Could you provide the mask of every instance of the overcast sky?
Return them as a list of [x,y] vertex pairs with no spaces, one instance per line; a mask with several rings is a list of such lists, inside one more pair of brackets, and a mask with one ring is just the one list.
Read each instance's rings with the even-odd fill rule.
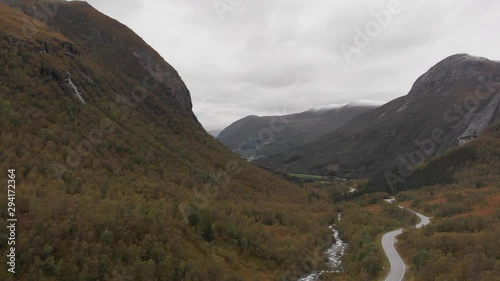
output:
[[438,61],[454,53],[468,53],[496,60],[500,59],[500,21],[498,17],[500,1],[494,0],[477,1],[469,0],[421,0],[417,1],[403,0],[317,0],[313,1],[293,0],[87,0],[97,9],[129,26],[176,68],[191,91],[195,114],[207,130],[223,129],[231,123],[245,116],[295,113],[321,105],[361,100],[389,101],[407,93],[416,79]]

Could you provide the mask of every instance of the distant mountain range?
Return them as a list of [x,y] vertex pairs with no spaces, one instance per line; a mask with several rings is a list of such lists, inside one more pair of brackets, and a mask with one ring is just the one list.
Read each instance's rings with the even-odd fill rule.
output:
[[[255,163],[270,169],[294,172],[321,174],[335,174],[347,177],[365,177],[399,171],[398,174],[406,174],[414,167],[453,146],[466,143],[481,134],[487,126],[499,118],[500,95],[498,91],[500,84],[500,62],[465,54],[456,54],[441,61],[420,77],[416,81],[408,94],[373,110],[369,110],[345,122],[332,121],[329,132],[322,134],[305,133],[301,138],[313,140],[302,144],[293,141],[294,137],[277,137],[265,147],[276,147],[280,149],[268,149]],[[249,117],[245,120],[241,120],[226,129],[226,134],[220,136],[220,140],[231,148],[242,141],[240,134],[228,140],[227,133],[234,131],[239,126],[240,132],[249,131],[254,132],[261,128],[266,128],[266,122],[260,122],[257,128],[247,125],[256,117]],[[316,132],[314,123],[309,128],[309,132]],[[278,144],[292,144],[287,146]]]
[[213,131],[208,131],[209,134],[215,138],[217,138],[221,132],[221,130],[211,130]]
[[218,136],[218,140],[231,149],[249,159],[254,159],[269,156],[267,155],[280,152],[285,153],[292,149],[314,141],[325,135],[334,131],[360,114],[370,111],[382,105],[382,102],[370,101],[356,101],[346,104],[334,104],[313,108],[303,112],[294,114],[278,116],[266,116],[262,117],[254,116],[248,116],[235,122],[222,131]]

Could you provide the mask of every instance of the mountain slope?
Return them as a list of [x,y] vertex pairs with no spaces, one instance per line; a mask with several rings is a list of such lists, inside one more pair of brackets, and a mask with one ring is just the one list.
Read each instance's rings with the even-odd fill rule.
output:
[[[309,190],[288,183],[239,159],[207,134],[199,124],[191,110],[189,91],[173,68],[129,29],[82,2],[50,1],[53,14],[48,14],[44,1],[12,1],[0,0],[0,170],[16,169],[16,277],[10,275],[4,262],[0,268],[0,280],[256,280],[293,279],[323,261],[319,254],[328,243],[329,231],[327,221],[331,207],[326,202],[308,203]],[[8,254],[6,228],[0,232],[0,251],[4,257]],[[7,192],[0,194],[1,209],[6,210]],[[0,222],[7,226],[6,212],[1,212]],[[26,14],[1,3],[13,3]]]
[[376,108],[383,104],[378,102],[359,101],[343,105],[330,105],[311,109],[300,113],[281,116],[268,116],[264,117],[250,116],[246,117],[235,122],[222,131],[219,135],[218,140],[231,149],[245,156],[253,158],[258,157],[262,157],[271,153],[284,152],[309,142],[313,141],[326,134],[332,132],[358,115],[367,112]]
[[286,152],[259,159],[256,163],[272,169],[285,169],[289,171],[307,173],[335,173],[353,177],[364,177],[382,174],[390,174],[394,166],[398,167],[397,174],[389,176],[401,178],[407,176],[415,166],[455,145],[465,143],[476,137],[491,123],[500,117],[500,94],[496,91],[500,85],[500,63],[466,54],[458,54],[444,59],[417,80],[408,95],[396,99],[374,110],[357,117],[334,132],[328,134],[313,142]]
[[[445,276],[451,280],[470,280],[479,281],[500,280],[500,246],[497,241],[500,230],[500,173],[500,122],[498,122],[477,139],[463,146],[452,149],[441,156],[421,166],[413,176],[407,179],[406,183],[412,190],[398,193],[397,198],[403,206],[411,206],[433,217],[432,224],[422,229],[406,232],[398,238],[398,247],[410,264],[410,269],[407,278],[411,280],[435,280]],[[445,169],[447,177],[434,177]],[[474,159],[462,157],[469,154],[473,151]],[[442,266],[448,264],[454,266]]]

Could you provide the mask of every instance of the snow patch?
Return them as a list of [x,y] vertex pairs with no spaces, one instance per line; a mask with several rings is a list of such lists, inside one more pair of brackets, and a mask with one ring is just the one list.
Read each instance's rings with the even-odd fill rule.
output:
[[402,107],[397,110],[397,112],[400,112],[405,110],[408,106],[414,99],[413,97],[409,99]]
[[396,111],[399,112],[403,111],[407,108],[407,104],[404,105],[400,108]]

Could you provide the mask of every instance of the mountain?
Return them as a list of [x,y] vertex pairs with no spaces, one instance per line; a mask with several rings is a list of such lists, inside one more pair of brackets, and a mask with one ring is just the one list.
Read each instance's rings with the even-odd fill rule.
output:
[[323,136],[313,142],[279,153],[273,154],[257,160],[257,164],[273,169],[294,172],[320,174],[337,174],[349,177],[366,177],[383,174],[392,179],[401,179],[408,175],[415,167],[434,156],[440,155],[444,151],[452,146],[464,144],[480,135],[485,128],[500,117],[500,95],[497,91],[500,84],[500,62],[465,54],[457,54],[444,59],[418,78],[407,95],[396,99],[376,109],[360,115],[338,129]]
[[211,130],[213,131],[209,131],[208,133],[215,138],[216,138],[220,135],[221,131],[222,130]]
[[[175,69],[129,28],[102,14],[85,2],[47,1],[0,1],[0,166],[2,181],[11,192],[0,192],[0,221],[5,228],[0,233],[0,251],[3,257],[13,256],[0,266],[0,280],[214,280],[291,280],[323,264],[322,252],[331,241],[328,223],[334,212],[326,200],[309,201],[311,189],[294,185],[242,160],[206,133],[192,112],[189,90]],[[15,232],[6,233],[7,219],[16,217]]]
[[372,110],[382,105],[384,103],[371,101],[354,101],[354,102],[339,105],[335,104],[313,108],[304,112],[294,114],[279,116],[267,116],[263,117],[253,116],[246,117],[235,122],[222,131],[218,136],[218,140],[234,151],[249,158],[259,158],[273,153],[284,152],[313,141],[328,133],[332,132],[358,115]]

